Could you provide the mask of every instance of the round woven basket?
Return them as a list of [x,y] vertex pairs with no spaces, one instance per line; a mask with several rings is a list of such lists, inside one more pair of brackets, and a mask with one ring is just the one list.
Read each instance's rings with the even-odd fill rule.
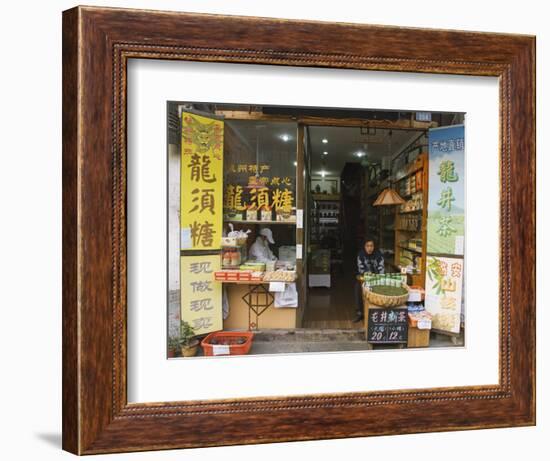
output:
[[363,287],[363,295],[365,304],[368,300],[368,303],[382,307],[396,307],[404,304],[407,302],[409,294],[409,289],[407,285],[403,283],[402,287],[406,289],[408,293],[398,296],[391,296],[378,294],[373,292],[367,288]]

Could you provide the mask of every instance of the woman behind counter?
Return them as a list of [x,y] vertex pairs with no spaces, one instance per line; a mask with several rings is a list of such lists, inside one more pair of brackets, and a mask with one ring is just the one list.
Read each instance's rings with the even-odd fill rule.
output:
[[262,228],[259,233],[255,242],[251,246],[249,250],[249,257],[254,260],[260,262],[266,262],[273,261],[277,259],[271,250],[268,244],[276,244],[273,238],[272,231],[268,228]]
[[[384,274],[384,259],[382,253],[375,248],[374,240],[370,238],[366,238],[362,247],[357,256],[357,267],[358,275],[361,276],[368,273],[377,274]],[[353,321],[354,323],[362,321],[364,318],[364,309],[362,291],[362,281],[358,280],[355,285],[356,305],[356,316]]]

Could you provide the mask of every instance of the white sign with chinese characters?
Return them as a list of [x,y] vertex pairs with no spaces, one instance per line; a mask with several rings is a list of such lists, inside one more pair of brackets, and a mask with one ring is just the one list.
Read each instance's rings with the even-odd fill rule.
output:
[[425,309],[433,315],[432,324],[433,329],[455,333],[460,333],[463,274],[463,258],[456,258],[427,256],[427,265]]
[[217,253],[213,255],[204,255],[184,256],[180,257],[181,271],[181,319],[187,321],[194,330],[197,335],[222,330],[223,326],[222,313],[222,284],[214,282],[213,273],[220,269],[220,257]]
[[465,163],[464,158],[465,154],[464,139],[465,135],[464,124],[444,127],[429,129],[429,181],[427,231],[427,252],[448,255],[464,255],[464,236],[465,232],[464,221],[465,199]]

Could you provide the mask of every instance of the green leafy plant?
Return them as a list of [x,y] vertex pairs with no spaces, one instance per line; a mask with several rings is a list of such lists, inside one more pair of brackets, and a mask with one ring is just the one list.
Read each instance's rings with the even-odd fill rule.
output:
[[194,338],[196,334],[194,330],[189,323],[183,320],[182,320],[180,324],[180,336],[179,341],[181,346],[189,346]]
[[180,341],[179,337],[169,337],[168,340],[168,349],[174,351],[176,351],[180,346]]

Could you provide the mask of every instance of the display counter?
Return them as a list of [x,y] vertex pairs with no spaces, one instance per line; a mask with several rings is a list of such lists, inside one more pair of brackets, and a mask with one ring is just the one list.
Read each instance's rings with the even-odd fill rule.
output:
[[273,328],[291,329],[297,327],[297,308],[275,308],[273,301],[274,299],[273,294],[268,291],[268,283],[257,283],[253,284],[245,283],[225,283],[227,291],[229,307],[229,315],[223,322],[224,330],[249,330]]
[[[290,297],[286,295],[289,284],[294,284],[296,279],[296,272],[283,270],[261,272],[249,270],[222,270],[214,272],[214,283],[222,283],[227,297],[228,314],[223,323],[223,330],[231,330],[284,329],[292,329],[299,326],[299,303],[296,297],[296,291],[290,290]],[[277,296],[276,291],[286,294],[278,297],[278,305],[295,307],[275,307],[275,300]]]

